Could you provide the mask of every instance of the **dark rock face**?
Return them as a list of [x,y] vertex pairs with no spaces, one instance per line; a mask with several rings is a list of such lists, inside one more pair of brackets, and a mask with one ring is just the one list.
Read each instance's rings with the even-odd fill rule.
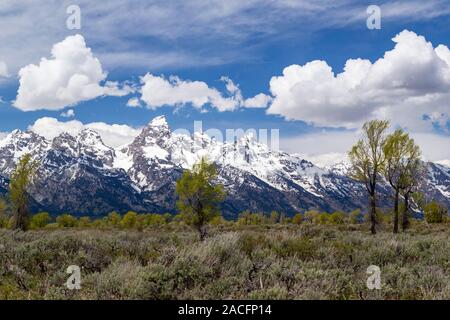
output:
[[[341,210],[348,211],[367,207],[367,196],[364,186],[347,177],[342,170],[321,169],[312,163],[297,156],[269,150],[249,136],[245,136],[233,143],[219,143],[200,133],[187,136],[172,133],[163,117],[156,117],[129,145],[115,149],[105,145],[97,132],[87,129],[74,136],[64,133],[50,141],[32,132],[14,131],[0,143],[0,195],[7,193],[8,179],[18,160],[24,153],[30,153],[40,164],[31,193],[33,200],[32,210],[45,210],[53,214],[68,213],[79,215],[102,216],[114,210],[121,212],[132,210],[140,212],[176,213],[175,185],[183,171],[204,156],[215,162],[219,172],[218,181],[225,186],[227,197],[222,207],[225,218],[235,218],[241,211],[268,212],[275,210],[290,215],[309,209],[315,209],[328,211]],[[430,162],[428,180],[424,191],[428,197],[450,205],[450,168]],[[381,185],[379,201],[381,207],[391,205],[390,188]]]

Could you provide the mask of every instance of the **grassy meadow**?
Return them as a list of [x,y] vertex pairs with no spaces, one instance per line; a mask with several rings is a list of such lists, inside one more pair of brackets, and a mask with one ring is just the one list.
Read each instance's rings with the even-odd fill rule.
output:
[[[140,230],[104,227],[44,228],[24,232],[0,228],[0,299],[450,299],[450,223],[435,224],[413,223],[406,233],[392,234],[391,225],[379,225],[377,235],[370,235],[367,224],[322,225],[304,222],[298,225],[289,224],[243,225],[228,223],[210,226],[205,241],[199,241],[197,233],[183,223],[172,223],[147,227]],[[81,290],[69,290],[65,284],[69,276],[65,271],[69,265],[81,266]],[[381,268],[381,290],[369,290],[365,284],[369,275],[365,272],[371,264]]]

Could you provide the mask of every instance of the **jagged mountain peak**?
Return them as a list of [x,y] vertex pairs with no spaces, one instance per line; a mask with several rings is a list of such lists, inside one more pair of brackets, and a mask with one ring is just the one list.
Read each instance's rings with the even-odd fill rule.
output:
[[28,131],[14,130],[9,134],[2,140],[0,140],[0,149],[8,149],[10,153],[23,154],[28,152],[32,153],[37,149],[42,149],[47,147],[48,141],[43,137],[37,134],[32,131]]
[[96,146],[102,149],[108,148],[109,149],[113,149],[105,145],[101,136],[98,132],[92,129],[88,128],[85,128],[87,129],[83,129],[79,134],[78,133],[77,140],[83,144],[88,145]]
[[171,136],[171,132],[165,117],[163,116],[159,116],[150,121],[147,126],[144,127],[141,132],[134,140],[130,145],[129,148],[131,150],[142,147],[152,145],[163,145]]
[[147,126],[154,127],[165,127],[169,128],[169,126],[166,118],[163,114],[162,116],[158,116],[154,118],[149,122]]
[[16,129],[9,133],[4,139],[4,141],[8,141],[10,144],[12,141],[23,140],[44,140],[46,139],[30,130],[25,131],[19,130],[21,129]]
[[[114,149],[105,145],[99,133],[91,129],[85,129],[75,135],[64,133],[50,141],[34,133],[16,130],[0,141],[0,176],[8,177],[20,156],[29,151],[42,163],[39,174],[43,188],[35,190],[34,198],[46,208],[57,208],[58,212],[81,208],[80,212],[97,209],[104,213],[122,203],[125,210],[150,210],[158,207],[165,211],[173,212],[175,204],[175,183],[185,169],[189,169],[204,156],[217,164],[219,175],[218,179],[226,187],[228,195],[224,210],[229,217],[245,209],[260,211],[280,210],[289,213],[307,209],[334,210],[350,210],[366,207],[365,188],[347,176],[348,161],[336,154],[318,158],[272,150],[251,132],[225,142],[212,138],[204,132],[195,132],[191,134],[172,133],[164,117],[155,117],[128,146]],[[427,195],[450,204],[450,169],[441,165],[431,165],[429,169]],[[385,199],[380,198],[383,205],[390,201],[390,189],[384,191]],[[59,201],[54,197],[65,187]],[[85,201],[86,191],[90,196],[89,201]]]

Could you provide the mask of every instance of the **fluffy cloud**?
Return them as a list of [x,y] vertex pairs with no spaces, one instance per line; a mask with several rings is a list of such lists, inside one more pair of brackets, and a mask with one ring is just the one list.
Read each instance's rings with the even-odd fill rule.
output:
[[70,118],[70,117],[74,117],[75,115],[75,113],[73,109],[70,109],[60,114],[61,117]]
[[101,136],[104,143],[112,147],[118,147],[131,142],[139,134],[141,130],[126,125],[112,124],[112,125],[101,122],[97,122],[85,124],[77,120],[73,120],[65,122],[58,121],[57,119],[49,117],[44,117],[35,121],[28,129],[48,139],[52,139],[64,132],[66,132],[74,136],[84,129],[89,128],[98,132]]
[[[360,132],[351,130],[353,131],[324,131],[297,136],[281,138],[280,143],[280,148],[285,151],[292,153],[298,153],[314,162],[315,161],[320,164],[327,165],[334,163],[345,158],[352,145],[360,138]],[[423,159],[429,161],[440,161],[447,162],[450,157],[450,149],[442,146],[450,146],[450,136],[446,135],[441,135],[434,133],[418,133],[410,132],[411,136],[420,147],[422,151]]]
[[272,98],[266,94],[260,93],[253,97],[245,100],[244,102],[244,106],[247,108],[266,108],[269,103],[271,102]]
[[[405,30],[392,39],[396,44],[393,50],[386,52],[384,56],[373,63],[363,59],[351,59],[347,61],[343,72],[336,75],[325,61],[312,61],[302,66],[292,65],[285,68],[282,76],[271,78],[270,89],[274,99],[267,113],[281,115],[288,119],[302,120],[318,126],[357,128],[364,121],[374,117],[391,119],[395,124],[410,127],[432,127],[433,120],[431,115],[441,114],[440,123],[447,124],[450,108],[447,101],[450,97],[450,51],[445,45],[435,47],[423,37]],[[423,121],[424,117],[432,121]]]
[[238,85],[233,82],[229,77],[222,76],[221,79],[226,84],[226,88],[229,94],[232,95],[239,105],[240,106],[248,108],[266,108],[271,100],[272,98],[266,94],[260,93],[253,97],[252,98],[244,99],[241,91]]
[[129,99],[126,105],[129,107],[141,107],[141,104],[139,98],[134,97],[134,98]]
[[118,83],[108,81],[102,85],[107,75],[103,70],[100,61],[92,54],[91,49],[87,47],[83,36],[80,35],[68,36],[65,40],[54,45],[51,51],[52,59],[42,58],[38,65],[31,64],[24,67],[19,71],[19,80],[20,84],[14,106],[24,111],[30,111],[43,109],[52,110],[59,110],[69,105],[73,105],[82,101],[88,100],[105,95],[123,96],[130,92],[125,88],[119,88]]
[[0,140],[4,139],[9,133],[7,132],[0,132]]
[[9,77],[8,68],[5,62],[4,61],[0,61],[0,77]]
[[280,148],[285,151],[292,153],[298,153],[309,156],[315,156],[325,154],[336,153],[334,154],[346,153],[359,138],[359,134],[354,131],[322,131],[320,132],[312,133],[295,136],[281,138],[280,143]]
[[[366,9],[370,1],[352,0],[324,0],[320,1],[302,0],[235,0],[187,1],[183,0],[159,1],[137,0],[128,2],[121,0],[110,0],[105,3],[91,0],[59,1],[2,0],[0,6],[0,30],[6,30],[0,33],[0,43],[8,45],[0,45],[0,55],[8,64],[11,73],[15,74],[18,68],[45,55],[47,50],[54,43],[66,35],[67,31],[64,27],[67,16],[65,9],[69,3],[77,3],[82,9],[82,27],[83,33],[97,49],[96,54],[100,57],[103,65],[109,67],[131,68],[142,67],[155,69],[225,64],[235,61],[246,61],[260,58],[257,51],[262,46],[267,48],[279,43],[281,36],[285,39],[301,39],[316,30],[353,25],[363,27],[367,18]],[[381,5],[383,23],[395,22],[426,21],[434,17],[449,15],[450,3],[444,0],[400,0],[390,1],[373,1]],[[147,45],[135,39],[156,39]],[[183,20],[179,17],[190,17]],[[259,40],[255,46],[255,38]]]
[[[162,76],[156,76],[149,73],[141,78],[142,85],[141,90],[142,95],[141,100],[145,102],[147,106],[153,109],[159,107],[167,105],[174,106],[181,106],[189,104],[196,108],[201,109],[208,104],[220,111],[233,111],[240,107],[247,107],[251,108],[260,107],[266,107],[271,98],[263,94],[259,94],[252,98],[245,100],[242,95],[240,88],[232,80],[225,76],[221,77],[221,81],[225,82],[227,97],[215,88],[209,87],[205,82],[199,81],[182,80],[176,76],[171,76],[167,79]],[[138,102],[133,98],[128,101],[127,106],[138,106]]]
[[223,97],[221,93],[215,88],[210,88],[205,82],[197,81],[182,80],[176,76],[172,76],[167,79],[162,76],[160,78],[149,73],[141,78],[142,86],[141,91],[142,95],[141,99],[151,108],[155,108],[167,105],[179,106],[189,104],[199,109],[203,108],[207,103],[221,111],[233,111],[238,107],[239,101],[233,97]]

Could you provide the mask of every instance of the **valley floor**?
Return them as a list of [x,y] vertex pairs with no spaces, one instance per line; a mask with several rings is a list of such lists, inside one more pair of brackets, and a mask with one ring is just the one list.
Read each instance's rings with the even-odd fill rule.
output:
[[[428,225],[424,223],[413,226],[407,233],[394,236],[387,229],[371,237],[365,225],[319,226],[305,223],[299,226],[287,225],[253,226],[212,226],[205,242],[199,242],[195,233],[185,226],[169,225],[138,231],[90,229],[41,230],[24,233],[0,229],[0,299],[450,299],[450,224]],[[65,271],[71,264],[81,267],[81,290],[69,290],[65,284],[70,275]],[[368,290],[366,283],[369,276],[366,272],[370,265],[377,265],[381,271],[381,289]]]

